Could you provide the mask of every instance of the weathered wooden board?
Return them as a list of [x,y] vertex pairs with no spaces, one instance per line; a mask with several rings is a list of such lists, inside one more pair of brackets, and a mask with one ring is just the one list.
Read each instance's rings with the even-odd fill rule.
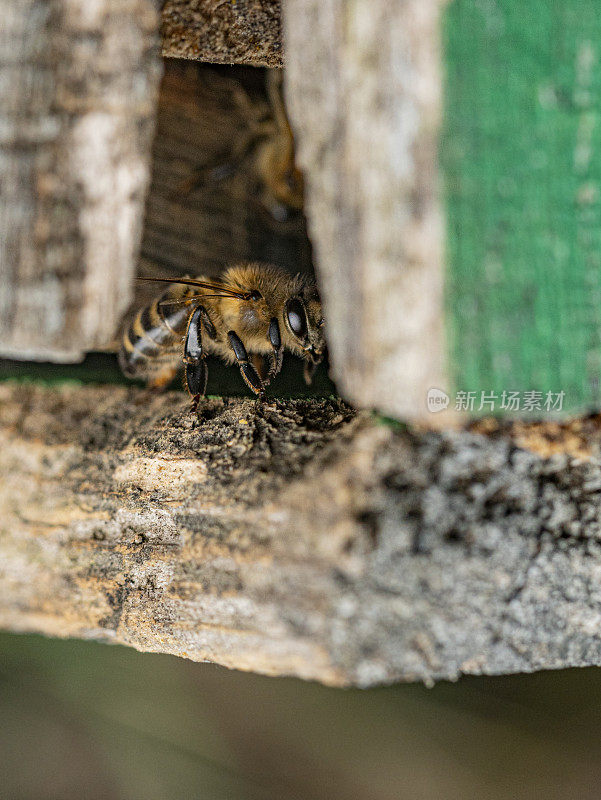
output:
[[281,15],[280,0],[236,0],[232,2],[217,0],[165,0],[162,12],[162,54],[167,57],[194,59],[216,63],[243,64],[276,67],[282,67]]
[[497,393],[496,411],[500,410],[502,391],[521,391],[523,404],[526,391],[565,393],[563,412],[598,407],[601,399],[601,71],[601,17],[595,0],[571,0],[562,3],[455,0],[448,8],[444,21],[446,119],[441,149],[445,177],[448,230],[448,330],[451,342],[454,389],[475,392],[475,412],[479,410],[481,392]]
[[483,425],[478,429],[439,433],[383,426],[365,411],[356,414],[338,400],[257,401],[212,399],[203,401],[198,418],[189,414],[179,394],[156,396],[126,387],[48,388],[3,384],[0,388],[0,624],[5,629],[104,640],[270,674],[290,674],[334,684],[368,685],[392,680],[454,678],[463,673],[505,673],[601,663],[601,503],[601,421],[599,417],[564,425]]
[[345,397],[362,406],[375,407],[401,417],[425,417],[427,389],[444,385],[442,218],[438,200],[437,148],[440,105],[440,59],[438,29],[441,0],[363,0],[350,4],[341,0],[287,0],[283,6],[286,53],[287,102],[297,141],[299,159],[307,180],[307,215],[322,290],[334,379]]
[[112,335],[130,299],[132,279],[139,246],[144,200],[149,177],[150,147],[160,71],[157,10],[154,0],[53,0],[0,0],[0,354],[18,357],[76,360],[87,350],[104,343]]

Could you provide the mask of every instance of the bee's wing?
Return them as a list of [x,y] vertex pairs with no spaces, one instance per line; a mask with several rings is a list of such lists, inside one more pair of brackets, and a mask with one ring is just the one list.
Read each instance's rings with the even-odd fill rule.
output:
[[212,283],[190,278],[181,278],[177,279],[167,278],[155,278],[139,277],[137,280],[155,282],[160,282],[172,284],[184,284],[208,290],[213,294],[207,295],[199,295],[199,297],[208,296],[229,298],[245,300],[250,299],[251,293],[236,290],[218,282]]

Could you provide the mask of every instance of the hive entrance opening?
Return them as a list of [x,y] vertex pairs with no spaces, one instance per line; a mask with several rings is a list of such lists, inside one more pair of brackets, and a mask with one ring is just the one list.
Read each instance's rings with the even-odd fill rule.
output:
[[[281,70],[247,67],[230,67],[167,59],[159,99],[156,131],[152,155],[152,178],[146,208],[138,275],[155,277],[204,276],[217,279],[225,268],[237,262],[249,261],[275,264],[293,275],[299,273],[313,275],[312,253],[303,209],[304,181],[295,161],[294,142],[284,104]],[[302,376],[302,364],[288,356],[283,373],[271,389],[272,394],[323,393],[333,390],[322,367],[315,386],[307,389]],[[213,394],[247,393],[237,371],[210,362],[208,393]],[[132,309],[138,308],[158,293],[156,284],[138,284]]]

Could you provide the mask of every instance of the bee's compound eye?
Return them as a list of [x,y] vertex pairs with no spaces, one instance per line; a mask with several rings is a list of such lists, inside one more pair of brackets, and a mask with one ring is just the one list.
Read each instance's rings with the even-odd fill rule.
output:
[[296,298],[291,298],[286,305],[286,310],[287,320],[291,330],[297,337],[301,338],[305,336],[307,332],[307,324],[305,311],[301,302]]

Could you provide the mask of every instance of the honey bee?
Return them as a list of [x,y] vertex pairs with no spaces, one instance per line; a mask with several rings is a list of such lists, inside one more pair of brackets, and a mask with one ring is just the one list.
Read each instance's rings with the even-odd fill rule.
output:
[[200,397],[205,394],[208,373],[206,355],[216,355],[228,364],[237,364],[244,381],[254,394],[262,397],[266,387],[281,370],[285,348],[305,361],[304,378],[310,384],[317,365],[322,361],[325,351],[324,324],[321,304],[315,284],[303,276],[291,276],[277,266],[244,262],[228,268],[219,280],[185,277],[177,279],[150,278],[170,285],[165,292],[148,306],[141,309],[123,335],[119,357],[120,366],[126,376],[144,379],[151,388],[161,388],[170,383],[183,362],[186,386],[196,408]]
[[262,182],[261,202],[275,220],[284,222],[292,212],[302,212],[304,203],[304,182],[302,173],[295,164],[295,147],[294,138],[285,107],[283,92],[283,74],[281,70],[269,70],[266,83],[271,112],[271,127],[265,126],[266,133],[262,141],[258,143],[255,161],[256,171]]
[[246,125],[234,144],[232,151],[222,162],[196,168],[192,176],[180,184],[178,193],[190,194],[208,181],[215,182],[230,178],[246,164],[254,187],[252,192],[260,204],[276,222],[281,223],[303,210],[304,192],[304,182],[302,173],[296,165],[294,137],[286,111],[283,93],[283,76],[281,70],[269,69],[266,76],[267,107],[252,101],[240,84],[234,91],[235,102]]

